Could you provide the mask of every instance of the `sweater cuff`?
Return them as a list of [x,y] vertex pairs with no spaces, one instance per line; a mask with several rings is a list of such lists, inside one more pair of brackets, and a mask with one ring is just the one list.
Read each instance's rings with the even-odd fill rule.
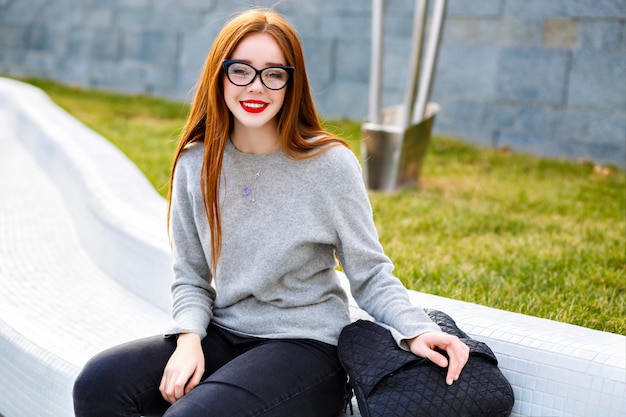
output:
[[195,333],[199,335],[202,341],[207,334],[206,330],[191,329],[185,328],[175,325],[167,328],[163,335],[166,338],[177,336],[183,333]]
[[394,328],[383,323],[377,323],[390,331],[397,345],[404,350],[410,351],[409,347],[406,341],[410,339],[414,338],[424,333],[431,332],[441,332],[440,327],[436,324],[432,322],[424,322],[422,323],[418,323],[409,331],[401,332]]
[[210,319],[202,312],[197,312],[193,314],[189,312],[185,314],[175,317],[164,333],[164,337],[169,337],[184,333],[197,333],[202,340],[206,335]]

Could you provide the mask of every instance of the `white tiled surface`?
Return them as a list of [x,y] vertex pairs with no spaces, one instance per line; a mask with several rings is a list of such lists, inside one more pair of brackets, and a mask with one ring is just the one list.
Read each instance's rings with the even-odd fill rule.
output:
[[[53,181],[41,168],[9,127],[12,123],[5,112],[0,112],[0,187],[3,191],[0,203],[0,413],[6,417],[21,416],[50,416],[59,417],[71,415],[71,386],[79,369],[89,357],[106,347],[139,337],[161,333],[169,320],[168,312],[134,295],[104,272],[86,250],[61,194]],[[132,251],[125,255],[130,259],[138,260]]]
[[[169,262],[164,232],[164,203],[128,160],[104,141],[54,106],[37,91],[0,77],[0,184],[3,194],[0,198],[0,388],[0,412],[4,417],[29,416],[71,417],[71,384],[84,361],[102,348],[145,335],[159,333],[167,322],[167,289],[169,282]],[[411,291],[412,300],[422,306],[441,309],[451,315],[465,332],[488,344],[498,356],[501,368],[513,386],[516,397],[514,417],[584,416],[589,417],[626,416],[626,337],[535,318]],[[353,305],[353,317],[364,318],[364,313]],[[147,295],[149,302],[131,293],[128,289]]]

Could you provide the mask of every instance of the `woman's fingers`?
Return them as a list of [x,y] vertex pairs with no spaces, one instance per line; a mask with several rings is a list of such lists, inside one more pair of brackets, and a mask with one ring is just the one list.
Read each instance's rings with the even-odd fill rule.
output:
[[[462,342],[457,337],[445,333],[429,332],[408,341],[409,346],[412,352],[417,355],[428,359],[442,368],[448,367],[448,371],[446,377],[446,383],[450,385],[459,378],[462,370],[469,358],[469,347]],[[435,350],[437,348],[444,350],[448,355],[449,359]]]
[[196,387],[200,382],[203,375],[203,372],[198,368],[196,368],[196,369],[190,380],[189,380],[185,386],[184,390],[184,394],[186,394]]
[[450,344],[446,350],[449,356],[448,365],[448,370],[446,378],[446,383],[451,386],[454,381],[459,379],[461,372],[469,358],[469,347],[457,339],[458,340]]

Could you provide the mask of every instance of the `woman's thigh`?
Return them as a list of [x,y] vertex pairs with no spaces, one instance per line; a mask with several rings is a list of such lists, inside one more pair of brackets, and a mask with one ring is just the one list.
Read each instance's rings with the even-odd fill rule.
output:
[[203,380],[197,387],[172,406],[164,416],[169,417],[183,416],[188,417],[250,417],[254,416],[273,417],[331,417],[338,414],[343,404],[345,376],[337,357],[336,347],[320,342],[305,340],[277,340],[262,342],[235,358]]
[[79,375],[74,385],[74,408],[76,417],[101,416],[114,416],[125,417],[145,415],[162,415],[169,405],[161,396],[158,389],[165,365],[176,347],[176,340],[166,339],[162,336],[155,336],[126,343],[106,350],[93,357],[85,366]]
[[[162,398],[159,387],[165,366],[176,347],[176,338],[167,338],[159,335],[126,343],[106,350],[98,354],[87,363],[79,375],[74,386],[74,405],[76,417],[106,417],[160,416],[166,411],[170,404]],[[236,352],[227,333],[210,325],[207,336],[202,341],[206,367],[204,375],[208,375],[236,356]]]

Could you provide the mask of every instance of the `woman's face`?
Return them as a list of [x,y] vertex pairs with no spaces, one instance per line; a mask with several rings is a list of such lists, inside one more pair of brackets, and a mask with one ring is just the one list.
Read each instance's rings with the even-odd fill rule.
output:
[[[235,129],[239,126],[247,128],[254,128],[275,127],[276,121],[276,116],[282,107],[285,97],[286,87],[279,90],[268,89],[261,81],[260,76],[256,76],[253,82],[246,86],[239,86],[232,84],[225,75],[223,79],[224,87],[224,98],[227,106],[233,115],[235,122]],[[275,39],[267,33],[256,33],[242,39],[231,55],[230,59],[246,63],[259,70],[273,66],[286,66],[285,59]]]

